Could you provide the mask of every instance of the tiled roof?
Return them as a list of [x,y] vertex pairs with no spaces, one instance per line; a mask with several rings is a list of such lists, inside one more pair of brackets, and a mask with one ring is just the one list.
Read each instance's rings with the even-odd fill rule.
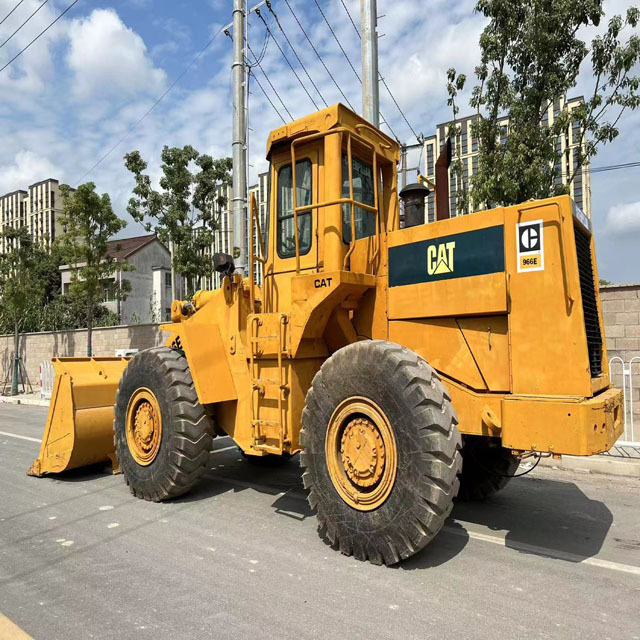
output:
[[109,255],[119,261],[126,259],[143,247],[157,239],[155,234],[151,234],[147,235],[108,241],[108,246]]

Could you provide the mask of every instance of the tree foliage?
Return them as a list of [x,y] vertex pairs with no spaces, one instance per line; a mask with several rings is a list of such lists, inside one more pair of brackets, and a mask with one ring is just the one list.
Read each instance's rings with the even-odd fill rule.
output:
[[[557,180],[556,168],[561,158],[555,141],[573,125],[581,127],[582,137],[575,158],[570,159],[570,175],[566,176],[568,184],[597,152],[601,145],[612,141],[619,135],[618,122],[624,110],[637,108],[640,103],[640,78],[632,73],[640,58],[640,39],[635,31],[640,15],[637,8],[628,9],[625,16],[615,16],[610,19],[604,33],[594,38],[589,46],[578,36],[585,27],[597,27],[604,15],[603,0],[478,0],[476,10],[488,18],[488,23],[480,37],[481,63],[475,70],[477,84],[472,88],[470,104],[479,116],[472,126],[472,133],[479,141],[479,170],[471,179],[473,207],[514,204],[532,198],[542,198],[566,192],[567,187]],[[582,64],[590,64],[594,79],[594,89],[583,105],[570,112],[559,111],[549,127],[543,120],[547,109],[574,87]],[[452,69],[448,76],[449,93],[462,90],[466,81]],[[509,114],[509,132],[502,131],[500,121]]]
[[[14,354],[19,355],[19,336],[24,329],[25,321],[32,310],[40,308],[43,302],[45,286],[39,275],[39,249],[33,242],[26,228],[22,227],[17,229],[6,227],[2,235],[8,245],[8,250],[0,256],[0,288],[2,324],[14,334]],[[18,392],[14,383],[14,393]]]
[[161,158],[160,190],[153,189],[150,176],[145,172],[148,166],[139,151],[132,151],[125,156],[125,167],[134,174],[135,186],[127,210],[134,220],[145,224],[145,228],[156,233],[161,242],[168,246],[173,244],[173,266],[176,272],[184,277],[191,292],[198,278],[209,275],[212,271],[211,256],[204,251],[212,245],[214,231],[219,227],[217,210],[226,205],[226,189],[218,189],[231,184],[231,158],[214,159],[188,145],[182,148],[163,147]]
[[126,280],[120,283],[110,281],[119,269],[126,270],[130,267],[124,262],[117,263],[109,254],[109,239],[126,227],[126,222],[115,214],[108,194],[99,195],[95,190],[95,184],[90,182],[80,185],[75,191],[67,185],[61,185],[60,189],[64,204],[64,209],[60,219],[64,232],[55,242],[60,256],[71,269],[71,279],[69,294],[72,305],[85,310],[88,333],[88,356],[92,351],[92,331],[96,317],[100,316],[105,289],[105,285],[109,287],[114,299],[123,299],[130,288]]
[[447,73],[447,87],[448,97],[447,104],[452,108],[453,120],[448,126],[447,136],[452,138],[453,142],[454,156],[452,164],[452,168],[456,186],[455,194],[457,211],[467,212],[469,201],[469,190],[468,177],[464,173],[464,166],[462,157],[461,128],[457,121],[457,117],[459,113],[459,107],[457,103],[458,94],[464,87],[466,80],[465,74],[456,74],[455,69],[450,68]]

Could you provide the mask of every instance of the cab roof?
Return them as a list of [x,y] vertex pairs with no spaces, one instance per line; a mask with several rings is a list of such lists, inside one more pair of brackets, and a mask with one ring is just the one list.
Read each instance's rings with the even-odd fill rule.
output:
[[341,103],[333,105],[291,122],[271,131],[268,138],[266,152],[266,157],[269,158],[275,147],[305,135],[327,131],[340,126],[348,128],[356,135],[366,138],[368,142],[374,145],[378,154],[397,163],[400,159],[400,150],[398,142],[381,131],[375,128],[366,120]]

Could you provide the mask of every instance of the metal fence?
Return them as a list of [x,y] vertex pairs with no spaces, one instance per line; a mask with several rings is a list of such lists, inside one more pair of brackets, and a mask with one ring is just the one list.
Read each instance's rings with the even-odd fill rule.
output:
[[40,395],[42,399],[50,399],[52,395],[53,385],[55,376],[55,372],[52,364],[50,360],[46,360],[41,363],[40,368],[40,378],[41,388]]
[[626,364],[621,356],[613,356],[609,362],[610,379],[612,383],[623,389],[624,407],[624,434],[616,444],[623,445],[640,446],[640,356],[632,357]]

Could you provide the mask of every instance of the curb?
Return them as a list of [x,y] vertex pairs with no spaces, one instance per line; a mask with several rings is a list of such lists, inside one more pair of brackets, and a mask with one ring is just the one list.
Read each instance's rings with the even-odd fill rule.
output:
[[640,458],[636,459],[624,459],[611,456],[594,455],[586,457],[568,456],[564,456],[559,460],[551,458],[542,458],[540,461],[540,466],[561,470],[583,473],[591,473],[636,478],[640,478]]
[[49,400],[47,399],[36,398],[14,397],[8,397],[2,396],[0,399],[0,404],[28,405],[33,406],[49,407]]

